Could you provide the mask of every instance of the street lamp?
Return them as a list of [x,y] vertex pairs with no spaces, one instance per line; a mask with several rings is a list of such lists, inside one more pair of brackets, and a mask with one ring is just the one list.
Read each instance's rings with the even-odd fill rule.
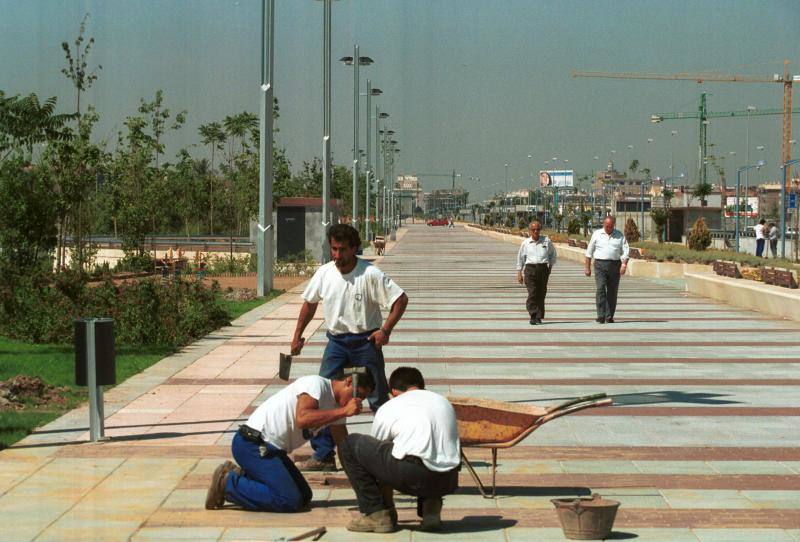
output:
[[365,66],[370,65],[374,62],[370,57],[364,56],[359,56],[359,46],[354,44],[354,55],[343,57],[339,60],[348,66],[353,66],[354,70],[354,94],[353,98],[354,106],[353,154],[353,173],[352,200],[352,221],[353,227],[358,228],[358,171],[359,157],[358,153],[359,145],[359,66]]
[[[781,211],[780,220],[781,242],[781,258],[785,258],[785,249],[786,227],[785,220],[787,209],[786,195],[787,172],[792,164],[800,162],[800,159],[794,159],[785,162],[781,168],[783,171],[783,178],[781,188]],[[800,240],[796,238],[794,243],[797,244]],[[798,231],[795,232],[795,237],[798,237]]]
[[372,174],[371,155],[371,124],[370,120],[371,104],[371,96],[378,96],[382,94],[382,90],[378,88],[373,88],[370,79],[367,79],[367,91],[366,96],[367,100],[366,147],[366,163],[365,186],[365,237],[369,243],[370,237],[370,222],[369,218],[370,204],[370,187]]
[[736,214],[735,229],[735,250],[738,254],[740,247],[740,175],[744,171],[755,168],[759,169],[767,163],[763,160],[759,160],[755,165],[748,165],[740,167],[737,171],[736,201],[735,210]]
[[274,0],[262,0],[261,51],[261,70],[259,136],[259,197],[257,267],[257,295],[262,298],[271,291],[273,284],[273,249],[272,208],[274,173],[273,175],[273,140],[274,116],[273,104],[274,46]]

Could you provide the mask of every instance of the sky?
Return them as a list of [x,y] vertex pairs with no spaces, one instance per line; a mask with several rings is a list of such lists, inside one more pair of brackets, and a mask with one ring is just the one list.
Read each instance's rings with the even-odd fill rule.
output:
[[[335,162],[351,166],[353,131],[353,71],[336,60],[352,53],[354,43],[376,63],[361,69],[361,93],[366,92],[366,78],[385,93],[372,101],[390,114],[388,122],[400,149],[395,174],[460,173],[457,183],[471,192],[473,202],[505,189],[507,168],[510,188],[527,187],[540,169],[568,168],[580,176],[605,167],[610,158],[622,170],[634,159],[664,178],[674,157],[675,173],[696,179],[698,121],[681,120],[650,124],[651,114],[697,110],[701,92],[707,92],[710,111],[782,108],[782,85],[571,78],[571,71],[705,72],[767,75],[782,72],[784,57],[792,61],[792,73],[800,74],[800,3],[796,0],[448,0],[336,0],[333,5],[333,150]],[[89,66],[102,65],[98,80],[82,100],[101,112],[97,135],[113,144],[126,116],[135,114],[140,98],[150,99],[162,88],[168,108],[189,111],[186,126],[168,140],[170,153],[191,144],[194,157],[208,156],[197,133],[198,126],[245,110],[259,112],[261,0],[0,0],[0,88],[8,94],[36,92],[40,97],[58,96],[61,111],[74,110],[75,91],[59,70],[65,65],[60,43],[74,40],[84,14],[89,13],[86,35],[96,39]],[[318,0],[276,0],[275,94],[281,106],[276,144],[285,148],[295,171],[322,151],[322,3]],[[712,120],[709,129],[710,152],[723,156],[730,184],[736,168],[746,164],[748,123],[751,163],[764,158],[768,165],[756,174],[764,181],[780,178],[781,115]],[[449,187],[450,178],[419,176],[425,190]],[[366,112],[362,96],[360,147],[365,148]],[[800,115],[794,115],[795,140],[800,133]]]

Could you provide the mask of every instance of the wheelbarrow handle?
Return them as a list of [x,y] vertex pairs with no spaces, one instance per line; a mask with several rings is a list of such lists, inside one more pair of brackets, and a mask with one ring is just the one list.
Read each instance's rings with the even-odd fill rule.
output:
[[606,398],[608,394],[604,393],[600,393],[576,398],[560,404],[546,408],[548,414],[565,408],[576,404]]
[[589,408],[608,406],[613,404],[612,398],[605,398],[603,399],[597,399],[590,402],[586,402],[574,404],[569,407],[559,410],[555,410],[543,416],[537,420],[537,426],[548,422],[556,418]]

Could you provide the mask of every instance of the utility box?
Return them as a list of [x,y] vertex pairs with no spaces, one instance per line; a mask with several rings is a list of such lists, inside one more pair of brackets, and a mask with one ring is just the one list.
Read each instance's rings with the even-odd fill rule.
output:
[[296,198],[286,197],[280,199],[276,207],[276,255],[278,259],[285,259],[290,256],[300,254],[308,250],[316,261],[322,261],[322,251],[328,227],[337,223],[340,215],[340,200],[331,200],[329,207],[329,216],[327,220],[322,219],[322,198]]
[[75,370],[76,386],[89,386],[89,381],[87,371],[88,352],[87,347],[87,327],[90,320],[94,320],[95,334],[95,344],[96,386],[116,385],[116,368],[114,320],[110,318],[89,319],[85,318],[75,321],[75,333],[74,337],[75,355]]

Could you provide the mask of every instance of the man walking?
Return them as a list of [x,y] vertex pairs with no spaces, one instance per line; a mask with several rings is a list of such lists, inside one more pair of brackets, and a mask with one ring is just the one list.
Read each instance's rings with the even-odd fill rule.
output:
[[626,273],[629,251],[629,246],[623,234],[615,228],[615,217],[608,216],[604,219],[603,228],[594,231],[586,250],[585,257],[585,276],[591,276],[591,261],[594,256],[597,316],[596,321],[601,324],[614,323],[614,316],[616,308],[618,289],[620,277]]
[[305,442],[312,431],[331,424],[335,426],[334,434],[339,444],[346,434],[344,418],[360,413],[362,399],[372,392],[375,383],[368,371],[358,379],[357,397],[354,397],[352,377],[333,381],[317,376],[301,377],[260,405],[239,429],[232,442],[232,453],[240,468],[228,460],[215,469],[207,494],[205,506],[209,510],[222,508],[226,500],[251,511],[296,512],[308,506],[312,497],[312,492],[303,476],[287,455]]
[[[365,366],[371,371],[375,380],[375,390],[368,398],[371,409],[375,412],[389,397],[381,348],[388,343],[391,331],[400,319],[409,301],[404,291],[379,269],[356,255],[361,243],[358,231],[349,225],[339,224],[331,227],[327,234],[332,260],[317,270],[302,295],[303,301],[291,346],[291,353],[298,356],[306,340],[301,335],[315,314],[319,302],[323,301],[324,317],[328,342],[324,352],[319,375],[328,378],[341,373],[344,367]],[[315,452],[309,459],[297,465],[303,470],[335,470],[334,443],[329,431],[323,430],[310,441]],[[382,321],[381,306],[389,310],[386,322]]]
[[441,530],[442,497],[455,491],[458,485],[458,472],[460,464],[460,446],[455,412],[451,404],[442,396],[426,390],[424,380],[419,370],[411,367],[400,367],[392,373],[389,382],[393,398],[376,413],[372,427],[371,435],[355,434],[347,436],[339,448],[340,459],[355,491],[361,515],[346,526],[350,531],[386,533],[394,531],[397,526],[397,513],[393,499],[393,490],[418,497],[417,512],[422,518],[421,529],[427,531]]
[[548,280],[553,266],[556,260],[556,250],[548,237],[541,235],[541,224],[537,219],[529,223],[529,237],[522,241],[517,258],[517,279],[520,284],[524,283],[527,287],[528,295],[526,303],[526,308],[530,316],[530,325],[541,324],[545,314],[545,301]]
[[773,259],[777,257],[778,233],[778,229],[776,225],[772,222],[767,225],[767,229],[766,229],[769,242],[769,248]]

